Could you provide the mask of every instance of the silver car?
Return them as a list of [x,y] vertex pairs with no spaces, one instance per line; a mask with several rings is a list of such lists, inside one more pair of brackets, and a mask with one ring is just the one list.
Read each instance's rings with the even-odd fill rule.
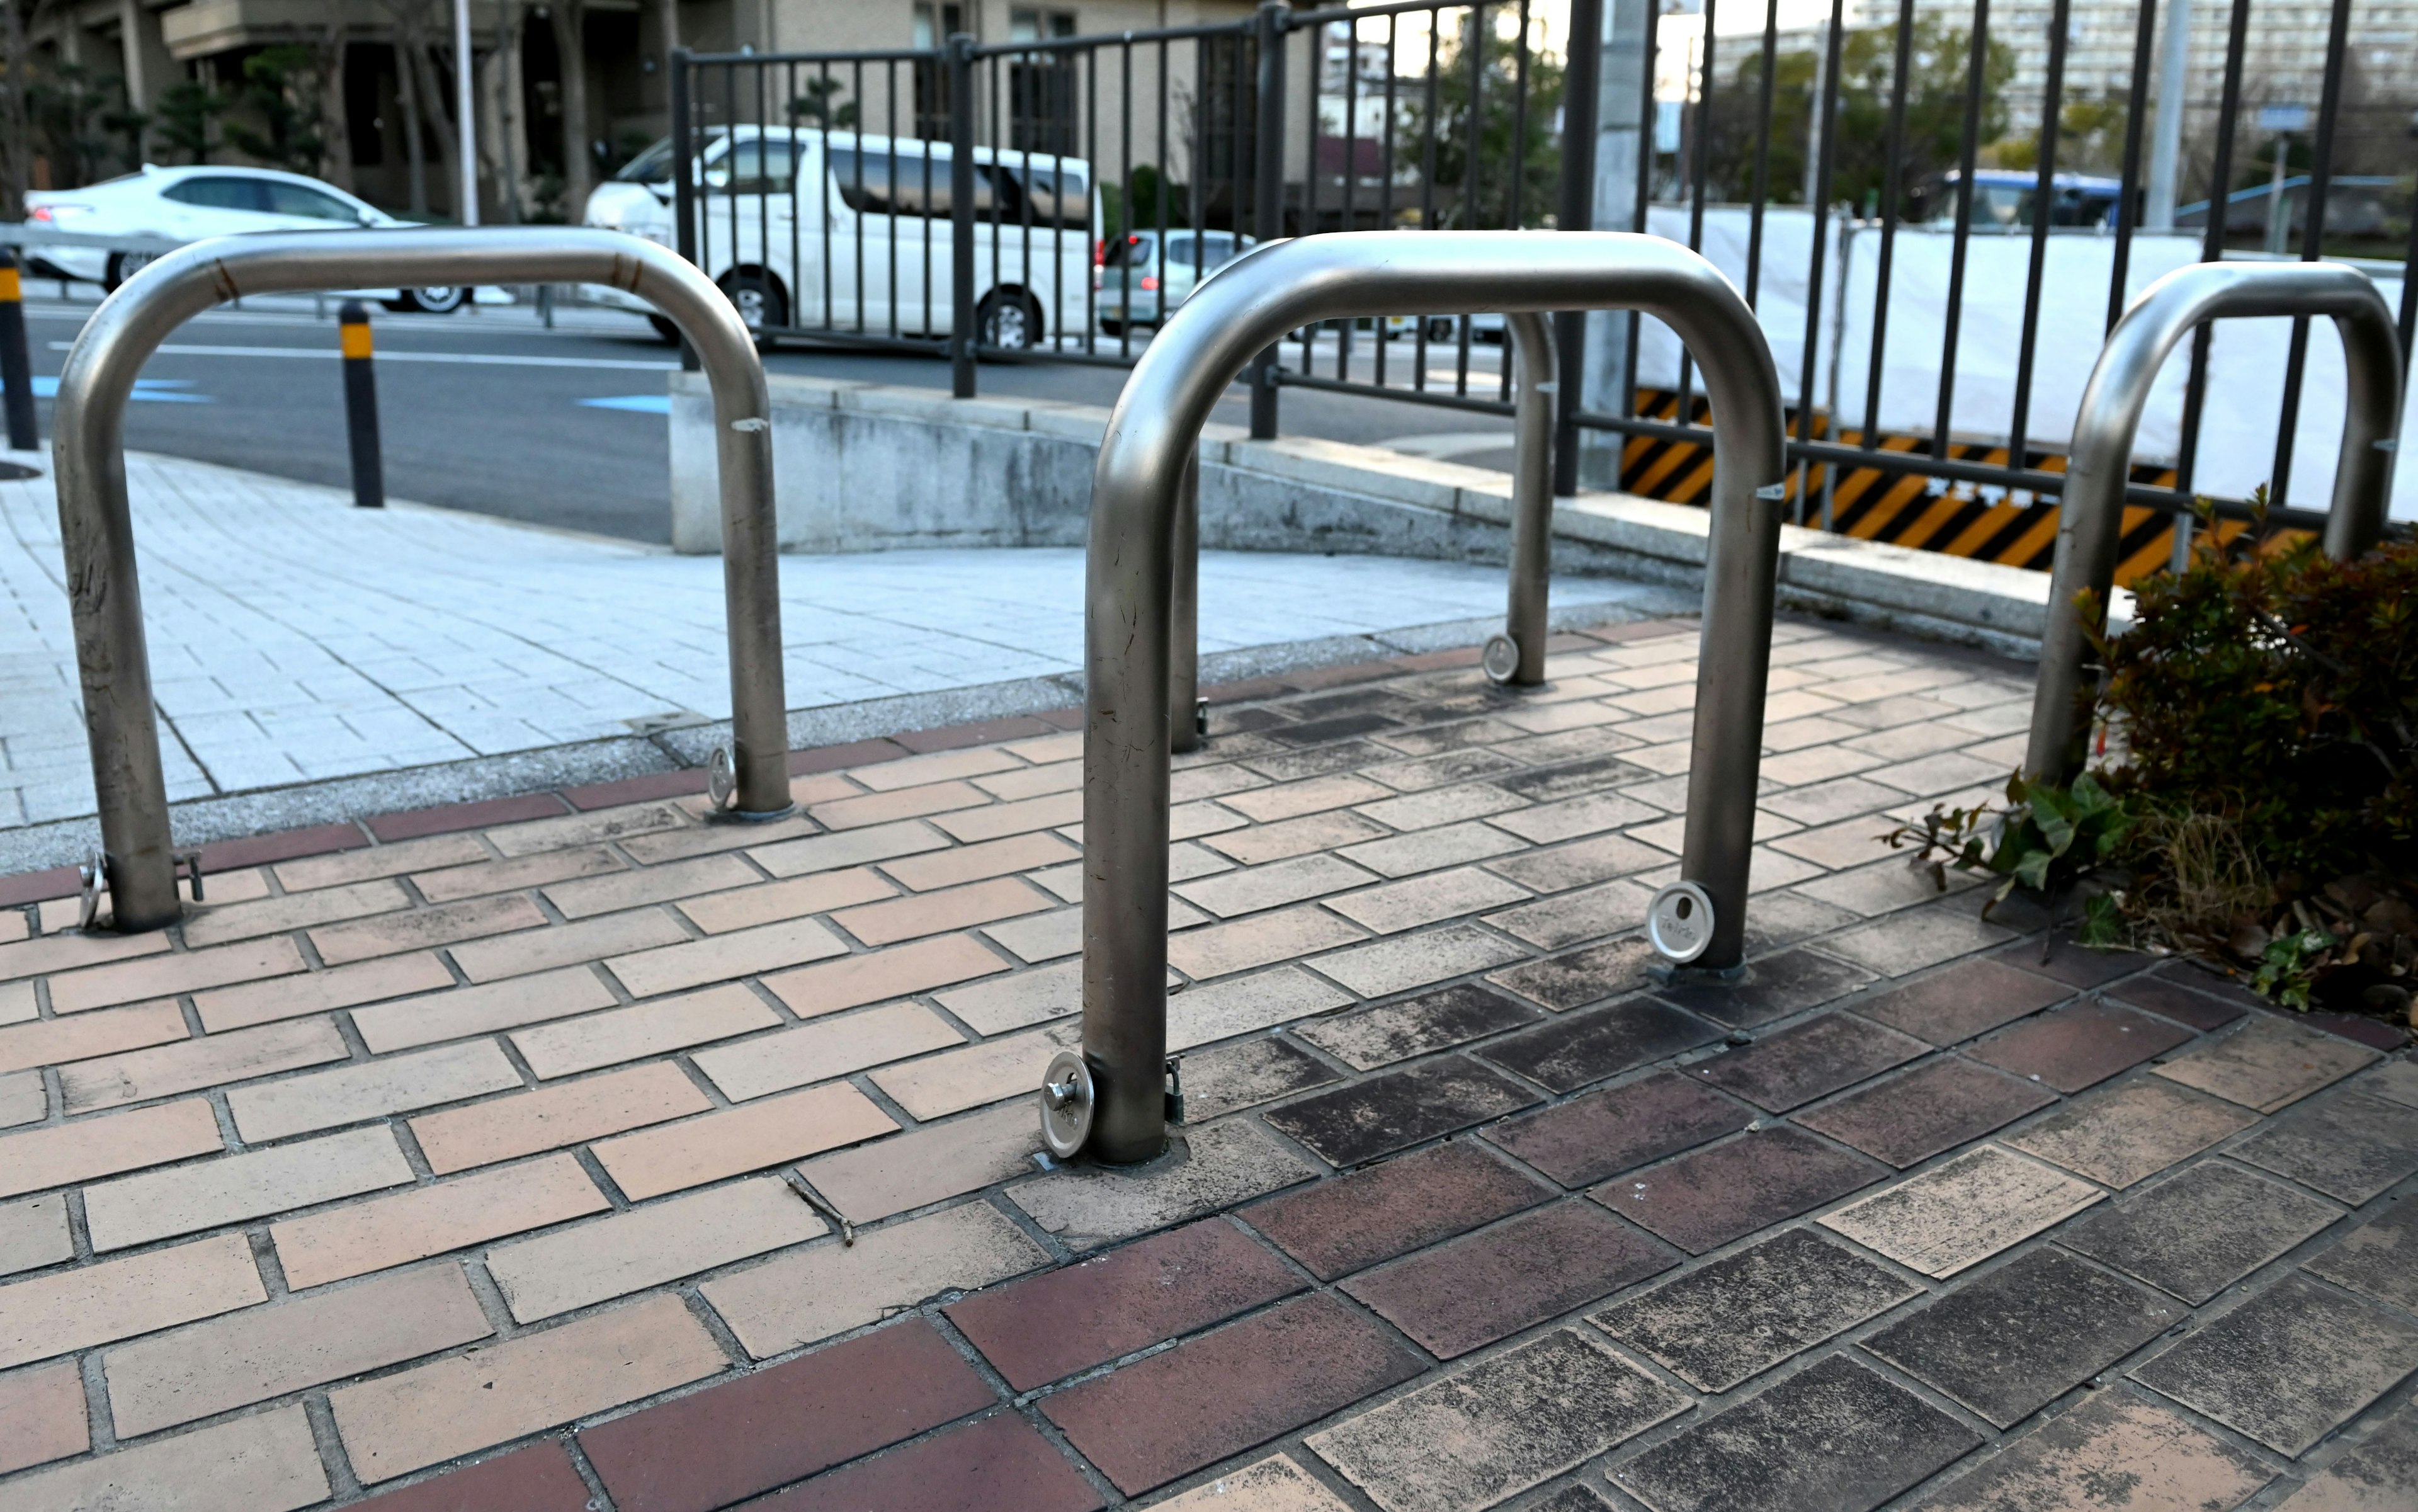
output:
[[1155,329],[1167,314],[1182,304],[1207,276],[1256,244],[1253,239],[1228,231],[1170,230],[1162,237],[1154,229],[1101,242],[1094,270],[1096,318],[1101,330],[1110,336],[1122,335],[1128,327]]

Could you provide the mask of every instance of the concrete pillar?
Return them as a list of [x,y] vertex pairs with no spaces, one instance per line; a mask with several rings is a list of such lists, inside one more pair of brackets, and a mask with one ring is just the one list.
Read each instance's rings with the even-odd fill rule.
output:
[[[1642,114],[1651,87],[1652,63],[1646,43],[1652,0],[1605,0],[1596,159],[1594,225],[1599,230],[1638,231],[1638,176],[1648,169],[1642,156],[1650,145],[1642,133]],[[1592,413],[1620,413],[1635,383],[1629,363],[1629,335],[1633,316],[1625,312],[1591,312],[1585,317],[1584,406]],[[1616,487],[1625,437],[1615,433],[1583,428],[1580,436],[1579,482],[1584,489]]]
[[2171,231],[2178,195],[2181,146],[2187,91],[2186,85],[2192,8],[2191,0],[2165,0],[2153,128],[2150,170],[2143,223],[2145,230]]

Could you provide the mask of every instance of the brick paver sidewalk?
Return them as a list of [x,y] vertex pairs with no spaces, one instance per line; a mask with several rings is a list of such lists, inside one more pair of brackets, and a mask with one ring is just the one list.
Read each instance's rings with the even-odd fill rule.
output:
[[1874,843],[1888,817],[1997,779],[2013,760],[2029,693],[2012,665],[1813,625],[1783,625],[1776,659],[1748,985],[1658,987],[1634,926],[1678,846],[1695,633],[1666,622],[1563,640],[1546,690],[1499,693],[1452,655],[1224,692],[1210,749],[1179,764],[1171,1031],[1188,1098],[1179,1153],[1145,1169],[1043,1168],[1032,1099],[1042,1063],[1075,1036],[1079,736],[1046,724],[799,761],[804,816],[764,830],[707,825],[668,787],[400,821],[222,848],[207,904],[171,935],[80,937],[68,900],[0,912],[0,1508],[288,1509],[388,1492],[387,1509],[712,1509],[791,1485],[784,1508],[1084,1509],[1133,1500],[1230,1512],[1939,1507],[2406,1508],[2418,1503],[2418,1072],[2381,1025],[2280,1016],[2188,966],[2050,947],[2020,905],[1984,923],[1974,890],[1937,894]]

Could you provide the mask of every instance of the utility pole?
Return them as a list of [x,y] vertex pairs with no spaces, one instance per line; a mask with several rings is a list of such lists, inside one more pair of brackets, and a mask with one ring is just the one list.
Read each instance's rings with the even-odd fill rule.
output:
[[469,0],[454,0],[454,31],[459,164],[458,219],[465,227],[480,225],[478,187],[476,130],[477,107],[473,87]]
[[[1654,61],[1650,41],[1657,0],[1603,0],[1592,224],[1596,229],[1642,231],[1640,190],[1651,167],[1646,156],[1652,147],[1644,115],[1650,109]],[[1585,314],[1583,403],[1595,414],[1628,414],[1633,406],[1634,380],[1630,362],[1630,333],[1634,317],[1629,312],[1600,311]],[[1617,433],[1582,428],[1579,436],[1578,484],[1588,489],[1617,488],[1626,437]],[[1574,36],[1572,46],[1585,45]]]
[[[2186,100],[2192,0],[2165,0],[2150,159],[2143,227],[2150,231],[2172,231],[2179,187],[2180,156]],[[2223,196],[2225,186],[2214,186],[2211,203]]]

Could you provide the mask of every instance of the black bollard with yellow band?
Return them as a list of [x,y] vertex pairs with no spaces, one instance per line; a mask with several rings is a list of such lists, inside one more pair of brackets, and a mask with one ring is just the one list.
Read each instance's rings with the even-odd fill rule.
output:
[[340,309],[340,329],[352,471],[357,507],[382,508],[385,502],[373,354],[373,338],[367,312],[359,300],[346,300]]
[[5,402],[8,445],[14,451],[38,450],[39,443],[22,294],[19,261],[14,249],[0,248],[0,384],[5,384]]

